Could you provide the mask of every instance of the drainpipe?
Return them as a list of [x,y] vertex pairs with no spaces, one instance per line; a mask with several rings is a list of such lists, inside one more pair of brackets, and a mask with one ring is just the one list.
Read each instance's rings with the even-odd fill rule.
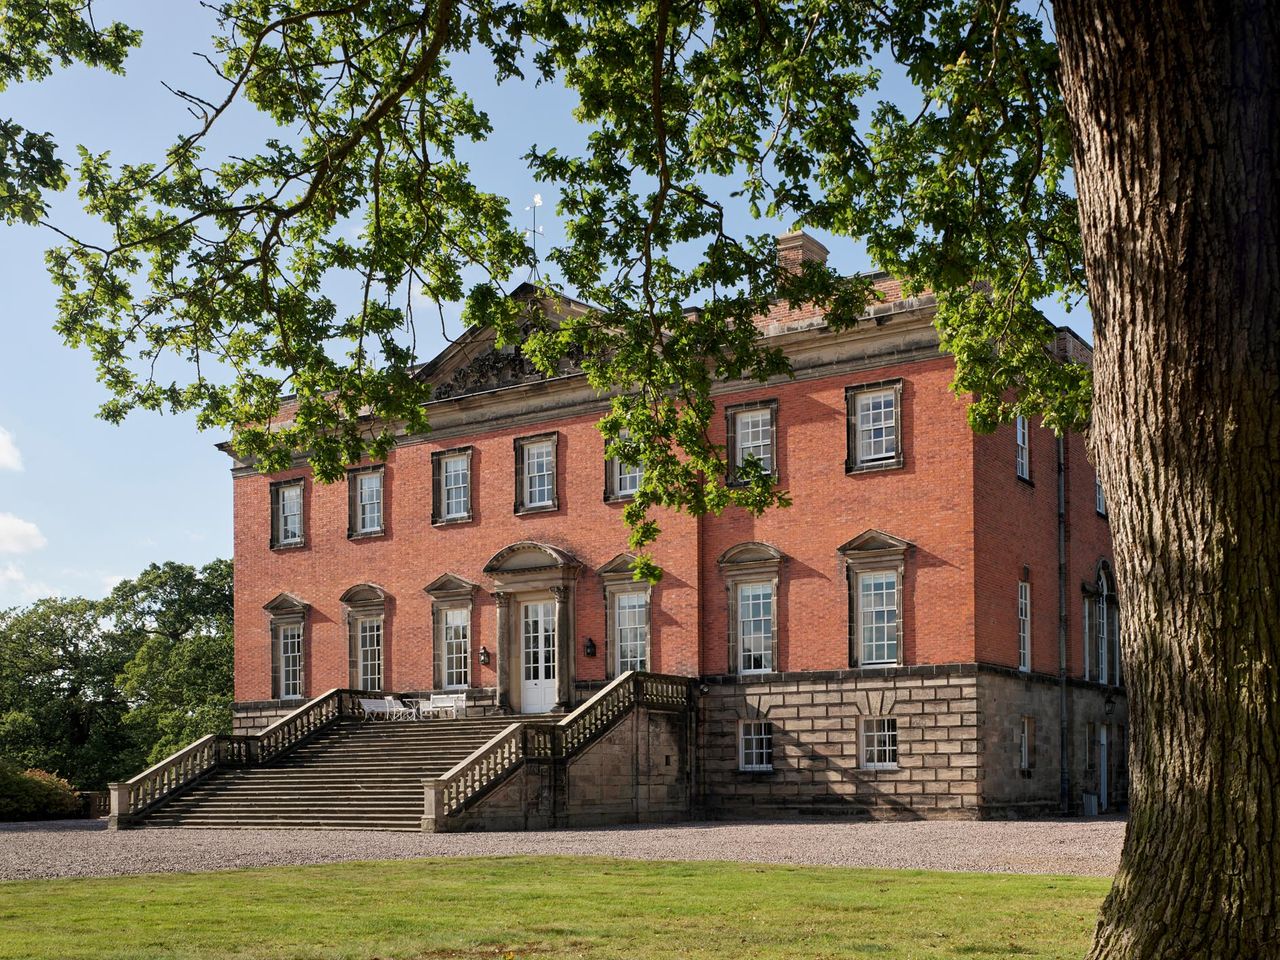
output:
[[1058,515],[1057,530],[1058,552],[1058,591],[1059,623],[1058,630],[1059,652],[1060,773],[1060,810],[1063,815],[1069,814],[1070,790],[1067,667],[1068,612],[1067,603],[1067,561],[1066,540],[1065,437],[1060,435],[1057,439],[1057,495]]

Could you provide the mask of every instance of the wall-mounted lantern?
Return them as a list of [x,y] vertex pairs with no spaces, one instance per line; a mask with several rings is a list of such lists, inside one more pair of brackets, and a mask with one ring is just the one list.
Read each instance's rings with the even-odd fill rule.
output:
[[486,647],[482,645],[479,652],[479,661],[481,665],[487,666],[490,662],[490,654]]
[[595,657],[597,652],[595,641],[590,637],[585,639],[584,650],[585,656],[590,657]]

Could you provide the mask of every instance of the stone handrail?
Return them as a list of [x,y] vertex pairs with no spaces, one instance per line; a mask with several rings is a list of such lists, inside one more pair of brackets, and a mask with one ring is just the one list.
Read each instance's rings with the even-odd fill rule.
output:
[[437,779],[425,781],[423,830],[434,830],[440,821],[465,809],[510,775],[526,759],[558,759],[571,757],[601,737],[638,704],[652,710],[673,712],[687,710],[691,705],[691,678],[629,671],[620,675],[556,724],[524,721],[515,722]]
[[260,765],[274,760],[341,716],[360,716],[357,699],[360,693],[356,691],[333,689],[307,702],[255,734],[241,735],[210,734],[181,749],[126,782],[109,784],[110,806],[109,824],[112,828],[123,826],[176,793],[220,768]]

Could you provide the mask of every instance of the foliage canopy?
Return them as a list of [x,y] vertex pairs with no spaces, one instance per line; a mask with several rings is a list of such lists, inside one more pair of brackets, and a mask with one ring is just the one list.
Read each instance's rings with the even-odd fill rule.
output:
[[[637,548],[657,535],[651,507],[717,511],[732,501],[757,512],[786,499],[763,472],[731,490],[723,482],[723,450],[711,441],[713,381],[785,375],[788,362],[749,322],[776,300],[819,303],[834,327],[857,323],[872,292],[867,281],[812,264],[797,274],[778,269],[769,224],[816,228],[864,240],[876,264],[939,297],[938,328],[958,362],[957,389],[972,396],[971,421],[984,430],[1017,413],[1040,413],[1055,429],[1081,424],[1088,415],[1089,374],[1051,360],[1044,349],[1050,331],[1035,303],[1052,295],[1078,300],[1084,289],[1066,117],[1056,83],[1057,51],[1042,20],[1014,6],[974,0],[908,0],[888,6],[821,0],[694,2],[378,0],[328,5],[309,0],[221,0],[212,50],[213,90],[181,93],[197,120],[154,162],[118,165],[82,147],[76,173],[83,205],[107,230],[101,243],[68,237],[47,259],[61,293],[59,330],[69,344],[90,349],[111,395],[101,414],[115,421],[137,408],[193,410],[201,427],[232,428],[238,451],[275,470],[303,449],[322,480],[363,456],[383,457],[398,430],[426,430],[431,384],[416,373],[414,294],[434,303],[463,302],[466,323],[493,328],[546,372],[571,353],[597,388],[616,397],[601,427],[617,455],[646,465],[646,481],[627,513]],[[479,57],[498,84],[559,83],[574,94],[587,145],[532,144],[526,159],[536,178],[556,188],[568,240],[550,252],[559,291],[601,309],[554,326],[529,322],[505,293],[533,256],[503,197],[484,190],[463,158],[494,129],[461,65]],[[280,135],[217,157],[209,137],[230,108],[244,101],[280,127]],[[114,26],[72,50],[114,68],[136,35]],[[884,71],[896,61],[906,71],[920,102],[905,106],[882,95]],[[762,229],[735,236],[725,214],[746,207]],[[49,39],[10,31],[36,64]],[[297,414],[284,422],[276,415],[282,394],[296,394]],[[53,187],[56,162],[38,153],[34,164]],[[174,357],[189,362],[185,375],[162,377]],[[32,14],[10,3],[11,18]]]

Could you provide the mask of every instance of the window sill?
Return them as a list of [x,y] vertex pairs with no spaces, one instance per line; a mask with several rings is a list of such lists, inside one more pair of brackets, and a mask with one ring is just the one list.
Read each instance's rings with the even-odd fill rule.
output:
[[904,665],[898,659],[884,661],[862,661],[854,665],[853,669],[864,668],[873,669],[896,668]]
[[438,527],[449,526],[473,522],[475,517],[471,514],[462,516],[433,519],[430,524],[434,527]]
[[739,766],[736,771],[741,774],[768,775],[774,774],[776,771],[774,767],[751,767]]
[[273,551],[286,552],[303,548],[307,545],[305,540],[299,540],[283,543],[276,543],[271,545],[270,548]]
[[514,510],[514,514],[518,516],[521,515],[556,512],[559,508],[559,504],[553,503],[552,504],[518,507]]
[[1015,473],[1015,479],[1029,487],[1034,488],[1035,484],[1030,477],[1026,477]]
[[904,468],[904,461],[900,459],[881,461],[852,465],[846,463],[845,472],[848,476],[867,473],[875,473]]
[[897,772],[901,768],[896,764],[863,764],[859,769],[869,772]]
[[757,680],[777,676],[778,671],[768,669],[766,670],[754,670],[750,671],[742,670],[738,672],[737,676]]
[[1105,521],[1109,523],[1109,512],[1095,510],[1097,516]]
[[385,528],[374,531],[358,532],[348,534],[348,539],[351,541],[375,539],[386,535]]
[[633,493],[625,494],[606,494],[602,501],[606,503],[623,503],[628,502],[634,499],[636,495]]

